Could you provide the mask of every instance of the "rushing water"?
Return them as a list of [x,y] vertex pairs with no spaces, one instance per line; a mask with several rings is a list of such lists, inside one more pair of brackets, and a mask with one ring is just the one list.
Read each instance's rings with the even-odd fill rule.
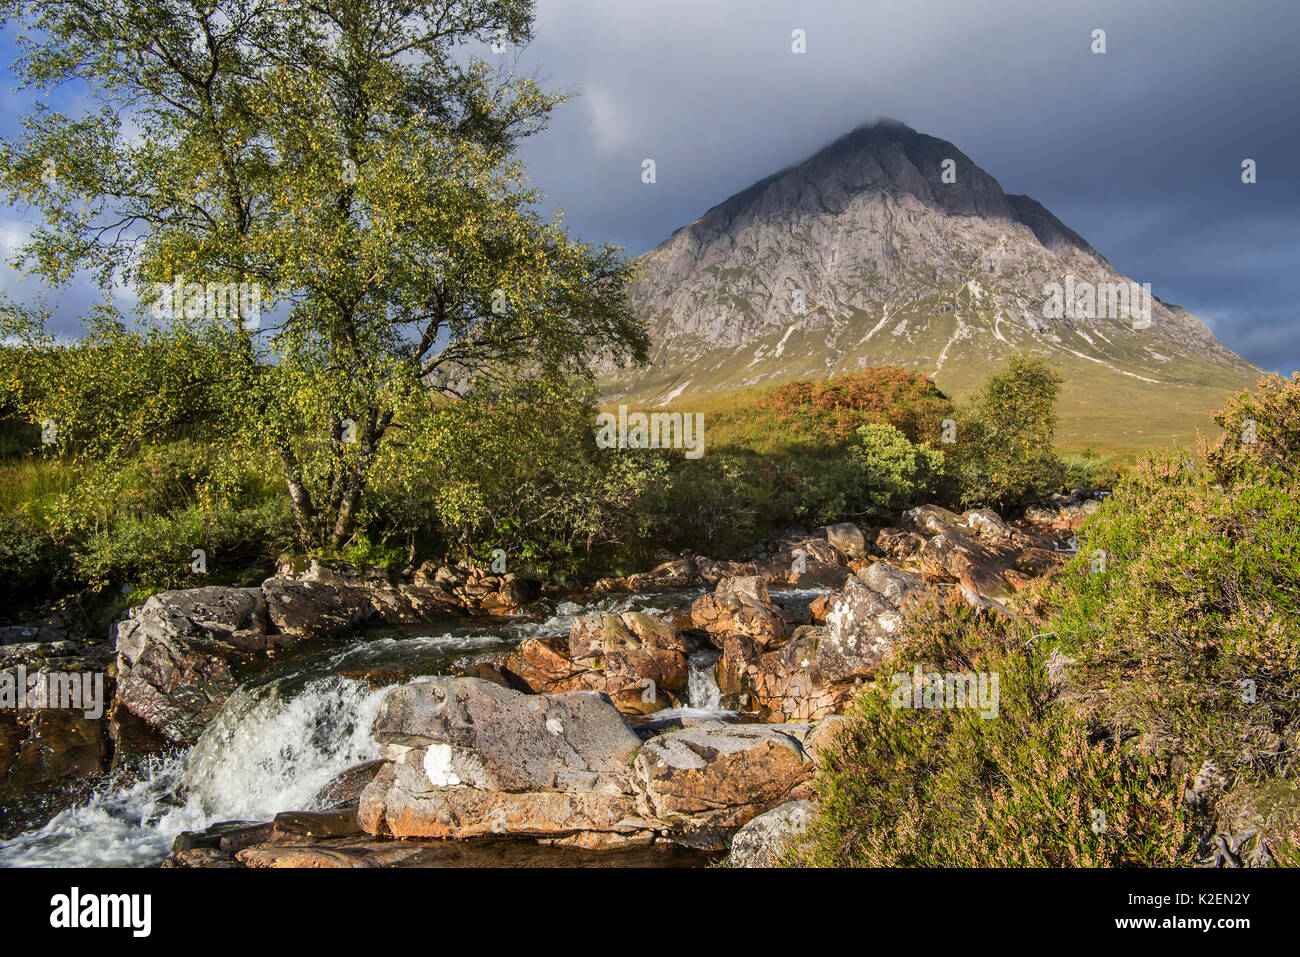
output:
[[718,651],[697,651],[688,658],[688,682],[687,691],[688,705],[695,709],[717,709],[721,707],[721,692],[717,683],[714,670],[719,657]]
[[[398,629],[367,633],[277,661],[269,669],[246,680],[192,748],[148,760],[130,773],[119,772],[80,804],[59,812],[43,826],[0,843],[0,866],[148,866],[168,859],[176,835],[224,821],[266,821],[282,810],[313,810],[317,792],[344,769],[377,757],[378,747],[372,736],[373,721],[386,689],[420,676],[442,674],[513,646],[526,637],[567,635],[576,617],[593,613],[638,610],[653,613],[683,606],[703,592],[699,589],[626,596],[610,596],[586,605],[563,601],[547,614],[506,620],[470,621],[440,628]],[[657,713],[655,717],[733,718],[734,713],[720,709],[721,696],[712,672],[718,653],[704,650],[689,659],[688,707]],[[803,602],[815,593],[801,592]]]
[[237,692],[194,747],[187,752],[150,759],[129,782],[102,787],[85,803],[60,812],[46,826],[0,844],[0,866],[140,866],[158,862],[169,856],[172,842],[181,831],[200,829],[221,820],[268,820],[281,810],[311,808],[314,794],[344,768],[376,756],[377,748],[370,731],[382,694],[354,680],[335,677],[311,680],[293,697],[285,697],[276,683]]
[[176,835],[224,821],[265,821],[284,810],[311,810],[318,790],[346,768],[377,757],[378,747],[370,731],[385,690],[419,676],[441,674],[517,644],[524,637],[567,634],[575,617],[596,612],[661,611],[690,602],[700,591],[609,597],[585,606],[563,601],[549,615],[523,617],[508,621],[469,621],[439,629],[394,629],[371,633],[286,659],[243,683],[191,749],[149,759],[129,773],[118,773],[81,803],[58,813],[43,826],[0,843],[0,866],[149,866],[168,858]]

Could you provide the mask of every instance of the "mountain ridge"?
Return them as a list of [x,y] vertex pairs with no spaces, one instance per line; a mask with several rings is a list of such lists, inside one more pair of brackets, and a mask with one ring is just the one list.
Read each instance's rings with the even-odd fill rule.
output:
[[1149,322],[1144,326],[1130,316],[1053,316],[1044,306],[1051,283],[1104,290],[1130,283],[1090,243],[1030,196],[1005,193],[998,182],[954,145],[890,119],[859,126],[807,158],[755,182],[712,207],[639,258],[640,277],[628,293],[633,309],[647,321],[653,341],[651,366],[637,370],[606,370],[605,393],[611,399],[663,404],[800,378],[821,378],[868,366],[899,365],[925,371],[946,391],[960,398],[1015,350],[1042,353],[1067,375],[1065,418],[1076,427],[1085,411],[1082,393],[1122,380],[1135,397],[1160,391],[1158,405],[1186,405],[1186,428],[1172,413],[1160,435],[1190,434],[1227,393],[1252,383],[1261,372],[1223,346],[1206,326],[1182,308],[1151,295]]

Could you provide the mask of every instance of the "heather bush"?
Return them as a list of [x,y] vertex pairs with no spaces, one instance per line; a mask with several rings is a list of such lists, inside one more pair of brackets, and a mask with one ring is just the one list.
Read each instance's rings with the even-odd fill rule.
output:
[[[1093,740],[1084,722],[1057,701],[1061,689],[1050,673],[1048,653],[1022,622],[972,610],[958,594],[926,599],[908,612],[905,643],[859,696],[833,747],[823,753],[815,786],[819,811],[804,841],[791,851],[791,861],[822,866],[1105,866],[1147,866],[1187,864],[1193,847],[1180,801],[1183,782],[1155,755],[1121,751],[1108,742]],[[890,675],[910,673],[914,665],[933,672],[980,671],[999,675],[998,710],[993,718],[969,708],[899,708],[892,699]]]
[[[1265,830],[1275,861],[1300,863],[1300,792],[1293,786],[1300,746],[1300,377],[1268,377],[1255,392],[1230,401],[1219,417],[1224,435],[1193,450],[1151,454],[1124,478],[1080,533],[1081,552],[1035,599],[1023,620],[975,612],[957,598],[924,601],[908,612],[904,645],[879,673],[906,672],[914,662],[935,671],[998,671],[1001,676],[999,717],[984,721],[973,711],[895,709],[883,677],[863,689],[839,746],[826,755],[817,782],[821,813],[797,860],[821,864],[922,865],[1180,865],[1202,857],[1216,828]],[[1198,776],[1207,782],[1193,804],[1183,802],[1185,788]],[[1090,826],[1099,810],[1105,815],[1102,831]]]

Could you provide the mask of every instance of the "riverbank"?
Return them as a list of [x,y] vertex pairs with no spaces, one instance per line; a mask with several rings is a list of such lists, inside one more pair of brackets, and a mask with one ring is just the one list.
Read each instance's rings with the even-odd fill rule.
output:
[[[585,595],[464,566],[429,566],[396,583],[381,572],[319,562],[286,568],[259,589],[210,587],[153,596],[113,629],[112,706],[101,722],[109,756],[89,775],[58,765],[65,806],[38,803],[13,818],[0,858],[4,864],[158,864],[185,833],[177,863],[220,863],[221,841],[239,852],[226,832],[232,820],[264,827],[282,814],[341,809],[326,793],[332,780],[363,764],[395,758],[374,727],[384,700],[417,682],[461,677],[537,703],[595,694],[641,746],[686,731],[735,746],[735,726],[772,727],[795,759],[788,783],[767,789],[777,770],[761,769],[720,819],[651,795],[653,783],[620,779],[621,798],[640,823],[602,831],[585,818],[550,820],[532,815],[503,834],[591,849],[673,844],[721,854],[737,828],[790,797],[804,799],[814,760],[803,744],[821,720],[841,710],[880,657],[830,651],[896,617],[909,589],[946,576],[991,608],[1014,594],[1014,559],[1032,545],[1065,558],[1070,531],[1097,499],[1082,493],[1037,517],[1044,537],[1011,529],[988,513],[976,518],[918,510],[899,527],[869,537],[857,525],[836,526],[772,542],[757,560],[719,561],[692,555],[674,557],[646,573],[599,582]],[[504,833],[482,823],[487,811],[455,807],[432,816],[457,822],[436,834],[470,840]],[[790,662],[791,650],[814,647],[830,630],[816,667]],[[68,648],[47,643],[40,667],[64,667]],[[420,840],[375,823],[366,839]],[[557,784],[527,780],[534,794],[565,794]],[[392,814],[388,795],[372,801],[371,816]],[[359,787],[341,804],[365,807]],[[436,627],[411,622],[425,616],[443,619]],[[95,647],[86,661],[105,659],[105,647]],[[721,779],[735,779],[739,757]]]

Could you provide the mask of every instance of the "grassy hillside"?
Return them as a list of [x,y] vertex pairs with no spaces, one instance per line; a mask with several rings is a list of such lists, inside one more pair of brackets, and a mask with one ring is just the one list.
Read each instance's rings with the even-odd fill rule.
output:
[[[1249,366],[1237,371],[1207,364],[1182,363],[1178,382],[1154,384],[1083,358],[1044,356],[1064,377],[1057,408],[1056,446],[1064,453],[1091,451],[1131,463],[1144,450],[1194,445],[1199,434],[1213,439],[1220,432],[1213,416],[1227,398],[1253,386],[1261,373]],[[781,445],[784,428],[774,420],[763,421],[737,414],[771,393],[779,384],[792,381],[831,381],[853,374],[850,370],[836,370],[830,378],[813,363],[798,364],[801,374],[778,375],[760,385],[711,392],[704,372],[689,376],[650,368],[635,387],[625,393],[607,393],[606,407],[626,402],[631,408],[659,408],[661,399],[686,385],[686,391],[661,406],[676,411],[704,412],[714,445],[738,443],[771,450]],[[955,364],[929,375],[937,389],[957,403],[971,396],[989,370],[986,366]],[[798,354],[797,332],[787,340],[786,351]],[[925,371],[901,365],[909,374]]]

